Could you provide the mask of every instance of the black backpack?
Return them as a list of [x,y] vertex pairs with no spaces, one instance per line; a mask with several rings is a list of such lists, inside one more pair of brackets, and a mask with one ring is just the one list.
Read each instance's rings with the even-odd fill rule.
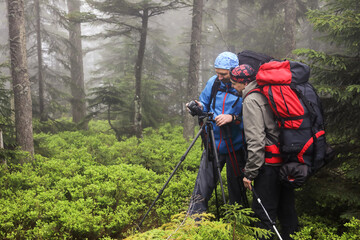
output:
[[328,159],[327,156],[329,148],[326,142],[324,124],[323,112],[320,100],[313,86],[308,82],[310,74],[310,68],[306,65],[299,62],[285,61],[272,61],[262,65],[258,71],[256,78],[259,87],[248,93],[259,92],[266,97],[273,112],[280,129],[280,142],[279,147],[284,163],[280,170],[280,178],[283,183],[292,187],[299,187],[313,174],[326,164]]
[[252,66],[255,71],[255,73],[257,73],[259,68],[262,64],[266,63],[274,59],[273,57],[267,55],[262,53],[258,53],[250,50],[245,50],[241,52],[240,51],[237,55],[239,60],[239,65],[243,64],[247,64]]

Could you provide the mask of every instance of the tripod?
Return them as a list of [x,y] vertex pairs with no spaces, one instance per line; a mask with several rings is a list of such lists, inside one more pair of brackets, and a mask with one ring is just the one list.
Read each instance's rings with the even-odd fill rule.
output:
[[213,115],[213,113],[207,113],[200,116],[199,117],[199,122],[206,118],[207,118],[205,122],[201,127],[199,131],[183,155],[173,171],[168,179],[162,188],[144,216],[140,222],[138,226],[138,229],[140,229],[145,219],[148,215],[150,211],[158,200],[177,170],[185,159],[187,155],[199,137],[204,132],[205,128],[206,127],[207,127],[210,135],[210,139],[212,144],[213,155],[214,155],[217,167],[217,170],[222,193],[222,197],[225,205],[226,203],[225,196],[222,179],[221,176],[221,168],[220,164],[216,150],[215,140],[213,130],[212,122],[214,122]]

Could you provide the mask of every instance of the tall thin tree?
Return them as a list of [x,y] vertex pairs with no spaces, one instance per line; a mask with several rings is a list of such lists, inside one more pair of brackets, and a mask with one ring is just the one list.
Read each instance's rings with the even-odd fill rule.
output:
[[79,0],[68,0],[67,2],[69,17],[69,41],[71,46],[70,49],[70,61],[71,81],[71,86],[72,102],[71,100],[73,122],[77,123],[81,123],[81,128],[85,129],[87,128],[87,124],[85,120],[86,113],[85,92],[84,79],[83,60],[83,56],[81,34],[81,22],[77,15],[80,11],[80,6],[81,4]]
[[285,3],[285,17],[284,21],[285,39],[285,44],[284,46],[285,50],[285,54],[287,57],[291,57],[293,52],[291,51],[295,49],[296,39],[295,41],[296,21],[296,0],[286,0]]
[[[187,88],[187,100],[194,99],[198,94],[199,79],[200,61],[201,37],[202,27],[203,0],[194,0],[193,3],[192,24],[191,39],[190,55]],[[183,136],[188,140],[194,133],[195,121],[191,115],[185,113],[184,119],[184,123]]]
[[10,48],[11,70],[14,97],[16,138],[18,144],[24,151],[28,151],[32,156],[34,152],[32,120],[32,105],[30,83],[28,74],[27,57],[26,50],[25,29],[24,6],[23,0],[8,0],[8,10],[9,30]]
[[142,24],[140,32],[140,38],[138,51],[136,63],[135,68],[135,95],[134,102],[135,106],[134,117],[134,126],[136,135],[139,139],[142,135],[142,125],[141,102],[141,82],[142,68],[145,51],[146,45],[147,34],[149,17],[149,10],[148,8],[144,8],[143,12],[141,15],[141,20]]
[[36,27],[37,47],[38,68],[38,75],[39,95],[39,105],[40,121],[45,121],[47,120],[47,116],[46,114],[44,104],[45,106],[44,88],[43,69],[42,45],[41,36],[41,21],[40,6],[40,2],[39,0],[35,0],[36,21]]
[[[161,1],[141,0],[136,3],[124,0],[107,0],[103,1],[93,0],[87,0],[88,3],[101,11],[106,13],[112,17],[103,19],[101,20],[107,23],[114,24],[115,26],[111,31],[107,31],[106,35],[111,36],[127,34],[133,31],[137,31],[139,34],[139,41],[135,67],[135,86],[134,109],[134,131],[136,136],[140,138],[142,135],[142,96],[143,94],[141,89],[142,81],[143,64],[146,47],[149,19],[152,17],[162,14],[168,10],[179,8],[185,5],[180,0],[165,0]],[[141,21],[141,26],[135,22],[130,20],[136,18]]]
[[237,16],[236,12],[237,2],[233,0],[228,0],[227,3],[227,32],[228,36],[227,38],[228,46],[228,50],[231,52],[235,52],[235,43],[236,39],[232,33],[236,27],[235,25],[236,23],[236,16]]

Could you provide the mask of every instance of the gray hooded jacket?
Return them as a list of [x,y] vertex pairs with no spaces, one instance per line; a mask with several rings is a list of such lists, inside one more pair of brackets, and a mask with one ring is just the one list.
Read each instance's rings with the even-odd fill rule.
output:
[[247,96],[250,91],[257,87],[257,82],[252,80],[245,88],[242,93],[244,98],[243,103],[243,119],[246,143],[247,143],[248,158],[246,164],[244,173],[246,178],[250,180],[254,180],[258,174],[260,167],[269,163],[265,163],[265,146],[273,145],[273,142],[266,137],[268,136],[277,141],[279,137],[279,129],[275,121],[275,118],[270,106],[265,96],[259,93],[252,93]]

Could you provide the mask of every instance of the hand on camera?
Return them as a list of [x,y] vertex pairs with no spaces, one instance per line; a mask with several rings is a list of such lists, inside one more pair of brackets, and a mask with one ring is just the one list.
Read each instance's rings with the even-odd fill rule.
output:
[[189,112],[192,116],[196,116],[201,117],[204,115],[203,111],[203,107],[201,103],[195,100],[192,101],[186,104],[187,107]]
[[[194,100],[201,109],[202,111],[203,109],[203,105],[201,104],[202,103],[196,100]],[[189,102],[185,104],[187,105],[186,106],[189,111],[191,110],[189,109],[188,106],[190,102]]]

